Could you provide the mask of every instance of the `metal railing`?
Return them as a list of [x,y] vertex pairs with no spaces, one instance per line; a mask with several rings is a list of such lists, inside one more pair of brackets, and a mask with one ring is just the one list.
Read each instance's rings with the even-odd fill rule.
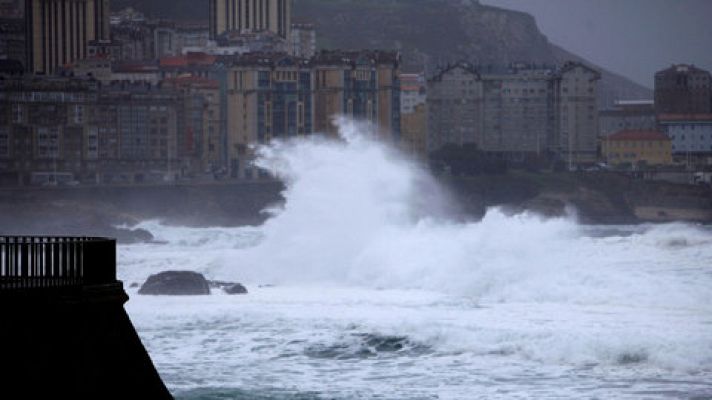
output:
[[116,242],[112,239],[80,237],[38,237],[16,236],[0,236],[0,291],[72,287],[106,284],[116,282]]

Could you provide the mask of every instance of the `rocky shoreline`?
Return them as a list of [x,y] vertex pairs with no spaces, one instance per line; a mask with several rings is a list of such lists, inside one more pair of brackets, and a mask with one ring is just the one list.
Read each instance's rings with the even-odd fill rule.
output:
[[[279,181],[225,184],[156,186],[39,188],[0,189],[0,223],[2,234],[15,235],[43,234],[48,235],[83,235],[116,237],[121,243],[147,242],[153,239],[149,232],[131,227],[144,220],[158,219],[168,224],[199,227],[259,225],[268,217],[261,210],[284,200],[280,194],[284,187]],[[712,189],[703,187],[634,180],[622,174],[610,173],[532,173],[513,171],[506,174],[469,177],[439,177],[438,181],[452,197],[458,215],[464,219],[481,218],[489,207],[501,206],[513,213],[529,211],[552,217],[564,215],[574,209],[580,222],[588,224],[626,224],[683,221],[712,224]]]

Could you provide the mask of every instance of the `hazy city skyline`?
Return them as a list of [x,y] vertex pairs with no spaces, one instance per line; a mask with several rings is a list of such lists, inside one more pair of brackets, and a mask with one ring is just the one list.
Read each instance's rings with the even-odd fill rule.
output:
[[655,72],[668,67],[674,63],[690,63],[706,69],[712,69],[712,52],[709,45],[712,41],[712,25],[708,24],[712,12],[712,2],[707,0],[524,0],[481,0],[485,4],[526,12],[534,16],[541,31],[554,43],[600,66],[625,76],[652,89]]

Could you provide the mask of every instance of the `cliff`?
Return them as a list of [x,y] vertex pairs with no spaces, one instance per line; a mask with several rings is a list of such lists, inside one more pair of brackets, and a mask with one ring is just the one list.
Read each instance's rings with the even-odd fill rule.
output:
[[[521,62],[555,64],[571,59],[584,60],[554,45],[540,32],[534,18],[529,14],[480,4],[477,0],[294,0],[294,21],[307,21],[315,24],[319,48],[368,48],[393,49],[402,51],[405,71],[434,71],[438,66],[451,62],[465,60],[484,65]],[[193,20],[198,19],[207,20],[207,0],[161,0],[146,2],[135,0],[112,0],[112,7],[116,9],[131,6],[153,17]],[[600,97],[602,105],[610,104],[614,99],[636,99],[653,97],[650,90],[631,81],[600,68],[603,74]]]

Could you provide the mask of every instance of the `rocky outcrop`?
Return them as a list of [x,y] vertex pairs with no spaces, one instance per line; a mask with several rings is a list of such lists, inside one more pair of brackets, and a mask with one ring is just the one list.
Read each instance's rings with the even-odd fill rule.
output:
[[232,285],[228,286],[223,289],[226,294],[235,295],[247,294],[248,293],[247,289],[241,284],[237,283]]
[[210,295],[210,289],[208,282],[202,274],[190,271],[166,271],[149,277],[137,292],[142,295]]
[[246,287],[239,283],[232,282],[218,281],[209,281],[210,288],[220,289],[227,294],[234,295],[248,294]]

